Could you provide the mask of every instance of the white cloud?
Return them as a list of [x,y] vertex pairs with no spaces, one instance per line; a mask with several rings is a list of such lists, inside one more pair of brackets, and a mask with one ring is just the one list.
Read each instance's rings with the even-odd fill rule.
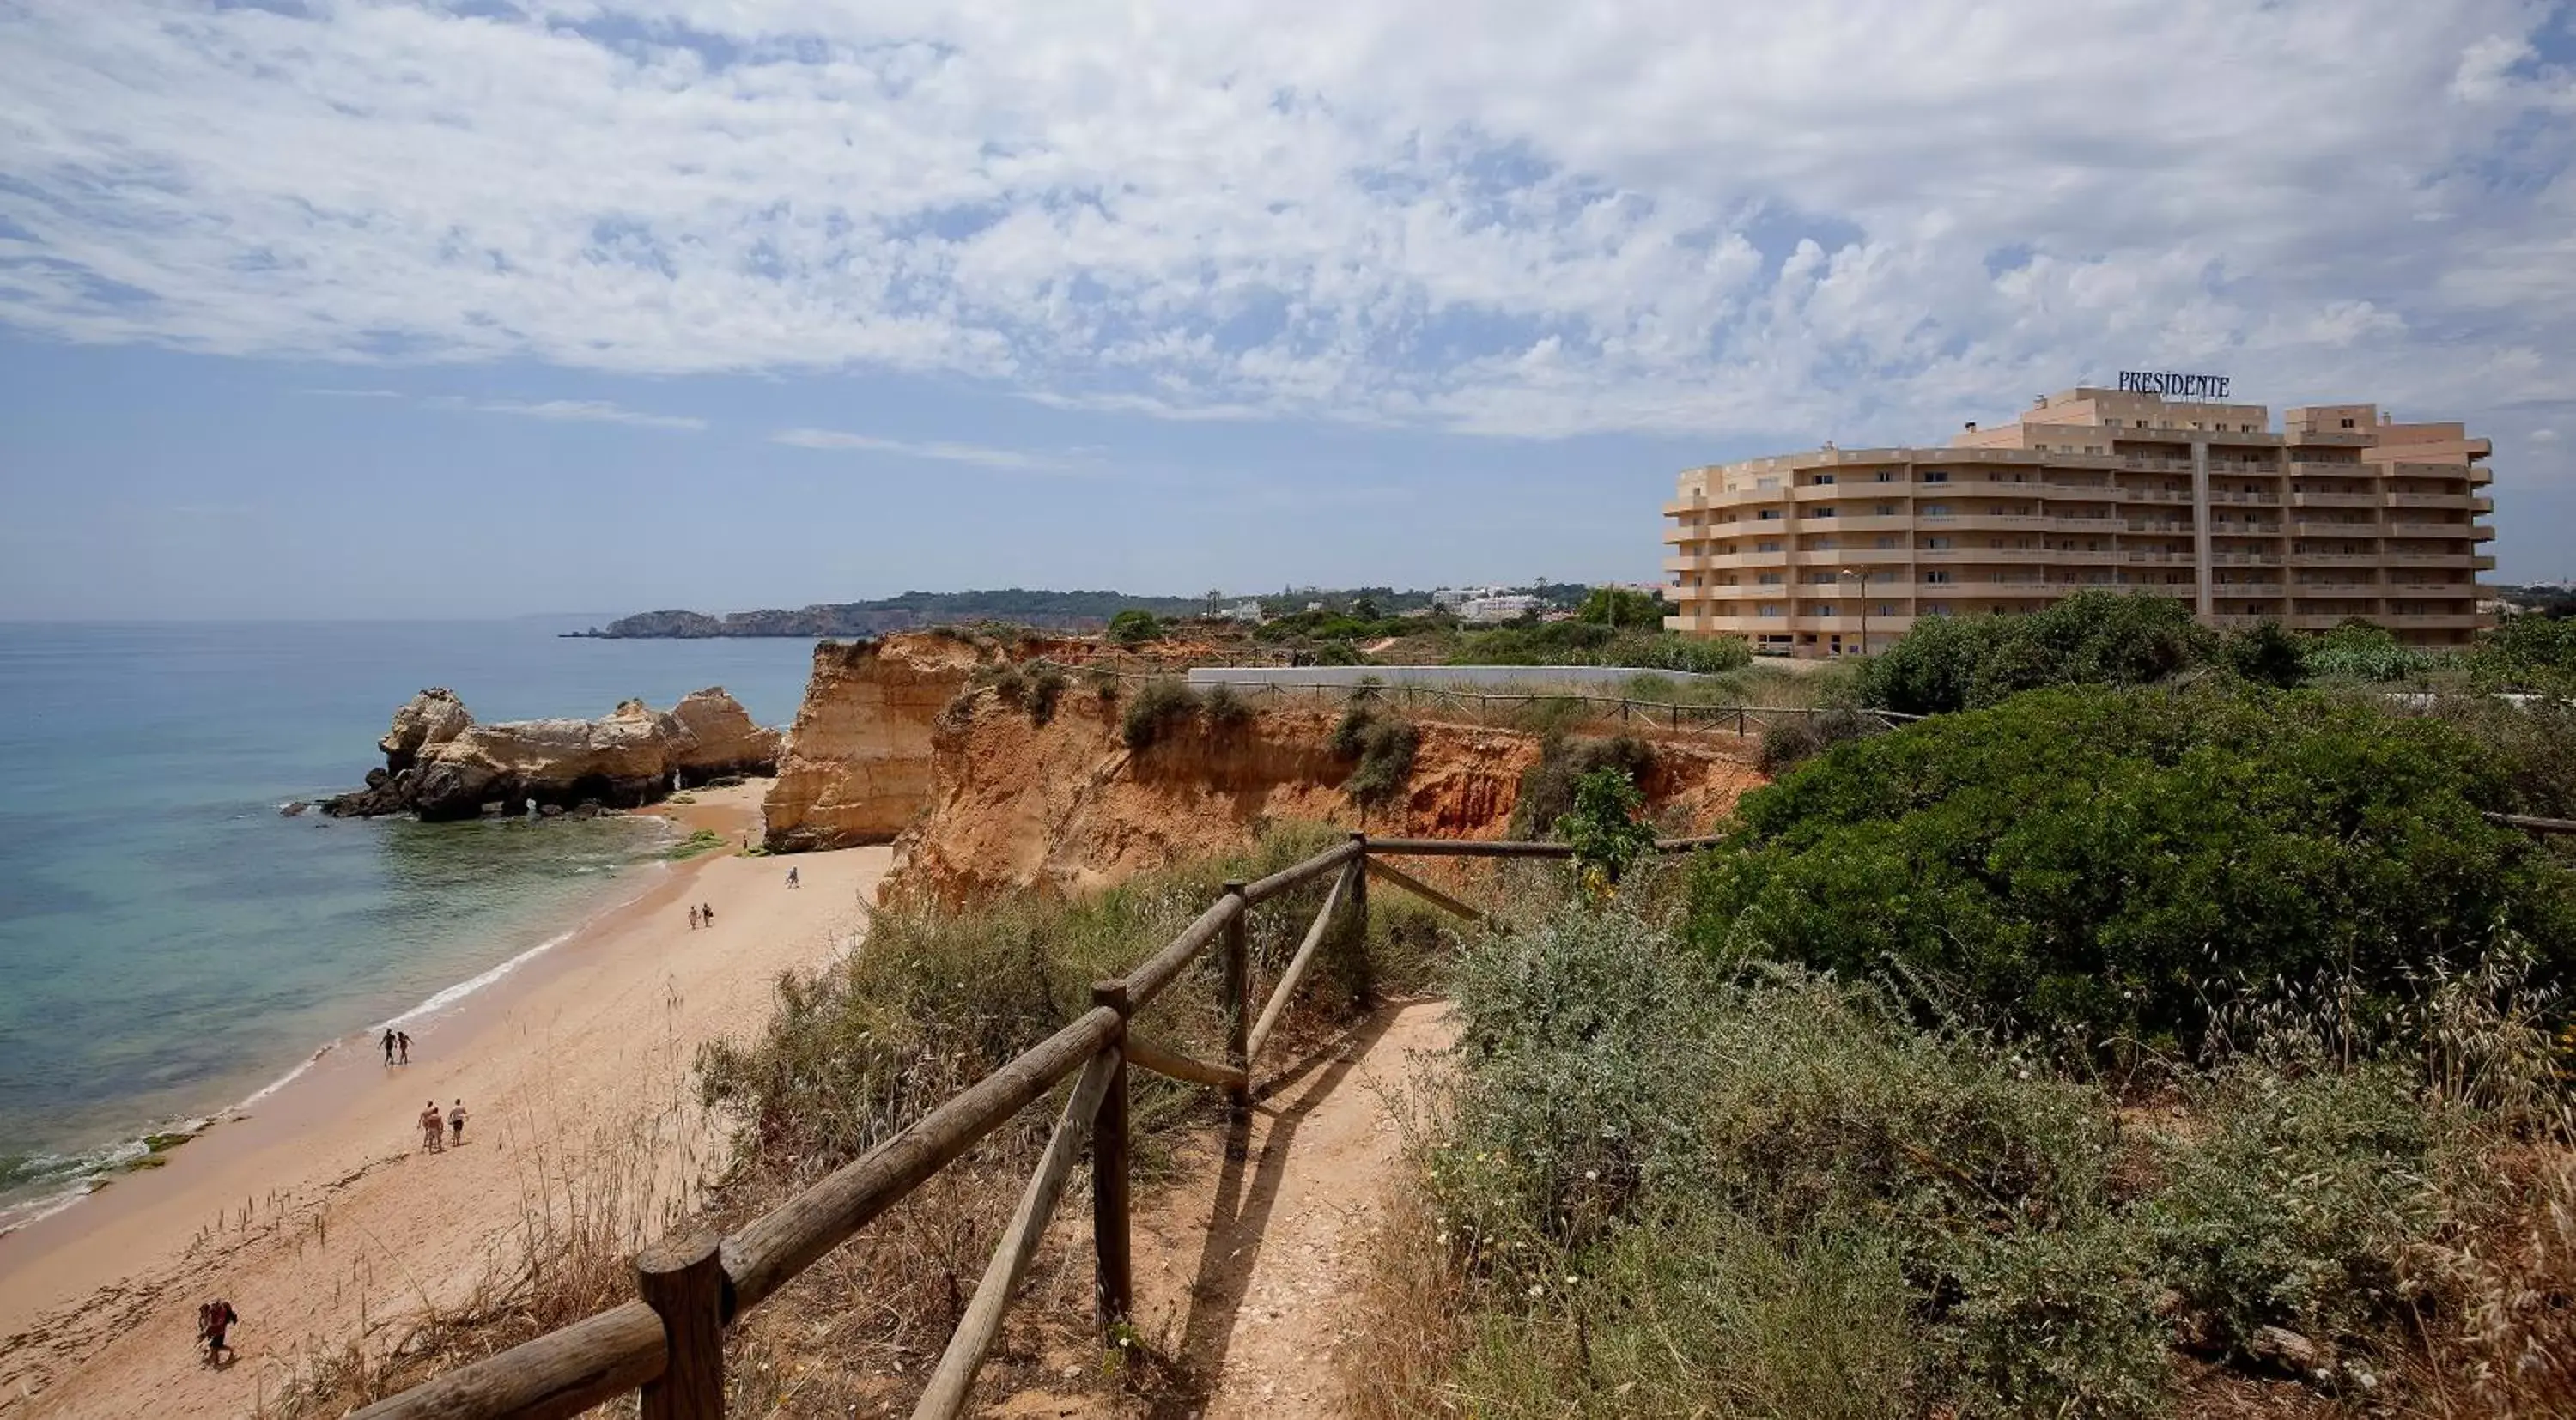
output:
[[612,423],[642,427],[701,432],[708,426],[702,418],[654,414],[629,410],[607,401],[548,400],[539,402],[487,401],[474,403],[469,407],[482,412],[509,414],[556,421]]
[[2561,437],[2555,428],[2539,428],[2532,431],[2529,436],[2529,442],[2535,445],[2551,445],[2557,443]]
[[186,0],[13,8],[0,54],[0,319],[65,338],[376,363],[528,359],[612,372],[878,368],[960,374],[1059,405],[1178,418],[1322,417],[1533,436],[1608,430],[1913,436],[2127,364],[2221,367],[2277,402],[2342,395],[2460,413],[2560,395],[2576,331],[2576,84],[2533,45],[2547,12],[2522,0],[2286,0],[2260,7],[2147,4],[2068,11],[2043,0],[1841,0],[1816,6],[1316,0],[1290,26],[1253,0],[1024,6],[764,0],[344,0],[213,9]]
[[1063,471],[1080,466],[1071,459],[1019,450],[944,441],[907,441],[822,429],[794,428],[771,435],[772,443],[819,450],[860,451],[1018,471]]

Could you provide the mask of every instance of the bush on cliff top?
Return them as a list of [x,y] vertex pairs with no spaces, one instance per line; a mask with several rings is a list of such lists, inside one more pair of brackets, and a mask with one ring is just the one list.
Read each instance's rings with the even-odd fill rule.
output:
[[1159,678],[1147,682],[1132,698],[1122,720],[1122,741],[1132,753],[1143,753],[1200,710],[1200,699],[1184,682],[1169,678]]
[[1925,973],[2024,1026],[2079,1028],[2096,1039],[2196,1040],[2217,1003],[2271,983],[2341,973],[2364,1009],[2381,1009],[2420,986],[2425,972],[2478,960],[2507,933],[2536,944],[2545,983],[2565,981],[2576,936],[2571,880],[2524,836],[2481,819],[2505,787],[2494,755],[2443,725],[2316,693],[2238,690],[2217,682],[2181,692],[2058,688],[1841,745],[1740,802],[1733,841],[1696,866],[1690,934],[1708,951],[1802,961],[1862,979],[1892,967]]

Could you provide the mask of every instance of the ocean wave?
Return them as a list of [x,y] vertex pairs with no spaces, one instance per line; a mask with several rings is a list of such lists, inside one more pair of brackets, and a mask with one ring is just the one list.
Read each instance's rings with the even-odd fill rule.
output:
[[[585,915],[578,923],[478,974],[437,991],[413,1007],[351,1036],[325,1042],[289,1069],[240,1100],[209,1116],[167,1123],[92,1150],[61,1154],[47,1153],[0,1160],[0,1196],[32,1189],[25,1197],[0,1197],[0,1237],[70,1208],[99,1189],[136,1160],[154,1152],[149,1139],[171,1135],[195,1135],[219,1120],[240,1118],[305,1075],[346,1044],[369,1041],[387,1028],[401,1029],[438,1016],[579,935],[610,914],[638,902],[652,889],[648,886]],[[667,874],[669,864],[648,861],[650,879]]]

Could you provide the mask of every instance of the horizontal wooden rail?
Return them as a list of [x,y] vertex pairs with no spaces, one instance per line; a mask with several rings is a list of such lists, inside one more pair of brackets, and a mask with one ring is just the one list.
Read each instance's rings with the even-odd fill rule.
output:
[[1361,854],[1360,843],[1352,841],[1324,851],[1287,868],[1247,884],[1244,895],[1247,904],[1257,904],[1343,865]]
[[729,1317],[758,1305],[821,1256],[840,1245],[920,1183],[958,1157],[1099,1052],[1121,1029],[1118,1011],[1097,1006],[1054,1035],[938,1107],[854,1163],[817,1182],[727,1240],[723,1252],[731,1290]]
[[517,1417],[521,1420],[554,1420],[580,1414],[659,1378],[667,1365],[663,1321],[650,1306],[637,1299],[430,1380],[359,1411],[354,1420],[478,1420],[482,1417]]
[[1231,1091],[1244,1089],[1248,1082],[1245,1072],[1194,1058],[1166,1048],[1131,1032],[1126,1041],[1125,1053],[1130,1063],[1169,1078]]
[[1245,910],[1244,898],[1231,893],[1223,895],[1159,952],[1129,972],[1123,979],[1133,1010],[1141,1011],[1175,979],[1183,968]]
[[2484,816],[2489,821],[2543,835],[2576,834],[2576,820],[2563,819],[2506,813],[2488,812]]
[[1369,855],[1410,856],[1544,858],[1569,858],[1574,854],[1571,845],[1551,842],[1380,838],[1371,837],[1367,844]]

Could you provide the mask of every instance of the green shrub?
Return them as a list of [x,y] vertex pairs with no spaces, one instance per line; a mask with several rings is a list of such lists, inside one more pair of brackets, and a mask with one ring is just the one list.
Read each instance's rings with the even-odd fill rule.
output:
[[1026,705],[1033,724],[1042,727],[1051,721],[1069,681],[1067,674],[1060,668],[1050,664],[1041,664],[1029,675],[1027,683]]
[[1207,688],[1200,696],[1201,711],[1209,728],[1220,735],[1236,734],[1249,727],[1254,718],[1254,710],[1244,697],[1230,684],[1220,682]]
[[2295,688],[2304,682],[2308,675],[2306,639],[2289,631],[2279,621],[2266,617],[2253,626],[2225,637],[2219,647],[2219,662],[2247,681],[2279,688]]
[[1448,1132],[1429,1153],[1430,1183],[1479,1320],[1449,1386],[1466,1414],[2146,1414],[2162,1409],[2169,1376],[2140,1242],[2113,1207],[2113,1111],[2098,1089],[2058,1079],[1982,1039],[1918,1030],[1883,993],[1794,970],[1734,973],[1617,905],[1601,913],[1559,913],[1466,943],[1456,971],[1461,1074]]
[[1886,731],[1887,723],[1875,716],[1849,707],[1838,707],[1813,714],[1777,716],[1763,730],[1759,764],[1766,775],[1778,777],[1837,744]]
[[1106,666],[1095,665],[1085,669],[1085,681],[1097,699],[1104,705],[1113,703],[1121,696],[1121,683],[1116,673]]
[[1635,861],[1652,851],[1656,837],[1653,825],[1641,818],[1646,798],[1632,776],[1616,768],[1604,768],[1585,774],[1576,785],[1574,808],[1555,823],[1556,835],[1573,848],[1573,865],[1588,883],[1596,873],[1603,884],[1615,884]]
[[1577,621],[1610,625],[1617,628],[1661,628],[1665,610],[1661,599],[1653,594],[1624,588],[1605,586],[1593,589],[1579,606],[1576,615]]
[[1132,699],[1122,719],[1122,740],[1132,753],[1143,753],[1200,709],[1199,697],[1184,683],[1172,678],[1159,678],[1147,682]]
[[2368,622],[2348,621],[2308,643],[2304,653],[2305,669],[2311,677],[2383,683],[2412,679],[2430,671],[2437,662],[2431,654],[2402,645],[2390,630]]
[[1844,745],[1738,802],[1739,827],[1727,851],[1705,855],[1695,872],[1690,933],[1710,952],[1778,956],[1865,977],[1895,965],[1933,975],[1967,998],[2030,1027],[2078,1027],[2093,1038],[2196,1039],[2215,1003],[2271,983],[2345,971],[2365,1003],[2402,998],[2428,964],[2476,961],[2502,926],[2545,944],[2544,981],[2563,983],[2576,927],[2567,878],[2519,835],[2480,818],[2502,789],[2492,757],[2442,725],[2315,693],[2235,691],[2209,684],[2181,692],[2058,688]]
[[2420,1096],[2412,1069],[2369,1061],[2352,1070],[2325,1068],[2289,1072],[2247,1061],[2199,1085],[2194,1113],[2213,1122],[2205,1136],[2167,1142],[2164,1185],[2145,1213],[2158,1273],[2180,1296],[2190,1330],[2203,1346],[2245,1356],[2260,1327],[2281,1326],[2330,1348],[2347,1347],[2406,1317],[2438,1289],[2436,1240],[2466,1199],[2445,1195],[2443,1155],[2464,1138],[2464,1117]]
[[2478,688],[2492,690],[2524,690],[2561,695],[2576,694],[2576,619],[2526,614],[2506,618],[2480,641],[2468,660],[2472,678]]
[[1364,807],[1384,807],[1399,801],[1407,790],[1420,739],[1418,729],[1409,721],[1395,715],[1364,692],[1353,696],[1332,736],[1331,746],[1338,757],[1358,761],[1342,787],[1353,800]]
[[1159,639],[1164,633],[1164,626],[1152,612],[1131,607],[1116,613],[1109,620],[1107,632],[1110,639],[1120,645],[1133,646]]
[[1544,732],[1537,762],[1521,776],[1509,829],[1515,839],[1540,839],[1557,830],[1561,820],[1575,809],[1577,786],[1589,775],[1608,768],[1634,783],[1645,784],[1655,765],[1653,749],[1645,740],[1626,735],[1603,739],[1576,739],[1552,728]]
[[2194,622],[2190,606],[2170,596],[2085,590],[2033,613],[1919,620],[1903,639],[1871,660],[1861,675],[1864,703],[1912,714],[1942,713],[1996,704],[2024,690],[2063,684],[2136,685],[2153,683],[2213,659],[2217,638]]

